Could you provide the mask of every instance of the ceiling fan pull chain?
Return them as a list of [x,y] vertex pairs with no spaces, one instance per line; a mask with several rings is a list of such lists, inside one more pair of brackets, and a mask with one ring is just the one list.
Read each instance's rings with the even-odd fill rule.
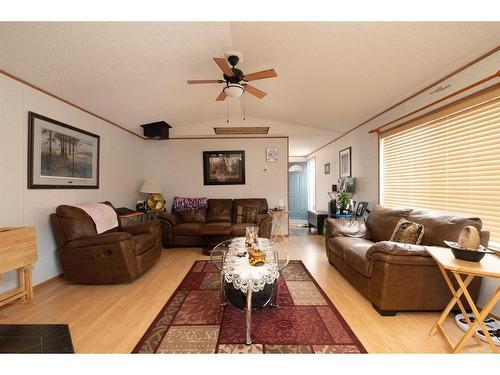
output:
[[229,123],[229,100],[226,100],[226,122]]
[[243,93],[243,119],[245,122],[246,118],[246,93]]

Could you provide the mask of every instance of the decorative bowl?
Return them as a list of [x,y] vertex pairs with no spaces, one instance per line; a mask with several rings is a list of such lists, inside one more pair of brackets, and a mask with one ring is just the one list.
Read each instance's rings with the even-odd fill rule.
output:
[[495,254],[495,252],[486,248],[481,245],[479,247],[477,250],[469,250],[465,249],[456,242],[448,241],[444,241],[445,244],[450,247],[453,254],[456,258],[466,261],[474,262],[478,262],[487,254]]
[[249,257],[249,263],[253,266],[261,266],[265,264],[266,260],[266,254],[262,251],[258,249],[252,248],[251,247],[248,251]]

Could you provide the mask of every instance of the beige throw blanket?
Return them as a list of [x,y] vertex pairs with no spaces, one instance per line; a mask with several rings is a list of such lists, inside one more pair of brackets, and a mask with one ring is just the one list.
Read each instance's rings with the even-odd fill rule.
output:
[[83,210],[91,217],[95,224],[96,228],[98,234],[105,232],[118,226],[118,222],[117,215],[113,208],[106,204],[102,203],[88,203],[84,204],[75,206]]

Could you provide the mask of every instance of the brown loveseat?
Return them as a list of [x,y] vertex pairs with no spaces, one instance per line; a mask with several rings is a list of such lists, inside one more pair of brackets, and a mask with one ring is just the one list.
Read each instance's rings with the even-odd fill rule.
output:
[[[101,234],[97,234],[95,225],[91,217],[80,208],[66,205],[62,205],[56,208],[56,214],[51,214],[50,218],[59,253],[59,257],[66,280],[81,283],[101,284],[126,282],[133,280],[153,266],[160,257],[161,253],[161,241],[160,226],[158,221],[152,221],[122,228],[117,215],[119,226]],[[103,202],[107,204],[112,205],[108,202]]]
[[[268,212],[267,199],[259,198],[251,199],[208,199],[208,207],[172,213],[163,213],[159,215],[162,231],[162,240],[164,248],[170,248],[176,246],[206,246],[217,241],[245,235],[245,228],[249,226],[259,227],[258,232],[259,237],[270,238],[272,226],[272,218]],[[250,222],[241,221],[241,213],[248,208],[255,208],[257,213],[254,220]]]
[[[326,250],[329,261],[362,293],[371,301],[374,308],[382,315],[394,315],[398,311],[425,310],[443,310],[451,299],[451,294],[435,262],[426,250],[426,246],[443,246],[443,240],[457,240],[460,232],[466,225],[472,225],[480,231],[482,245],[487,246],[489,239],[489,232],[481,230],[483,222],[476,217],[406,209],[398,209],[376,206],[372,211],[365,222],[327,219],[326,230]],[[401,217],[424,225],[424,235],[420,245],[412,245],[389,242],[391,235]],[[470,285],[471,296],[476,300],[479,293],[481,278],[476,278]]]

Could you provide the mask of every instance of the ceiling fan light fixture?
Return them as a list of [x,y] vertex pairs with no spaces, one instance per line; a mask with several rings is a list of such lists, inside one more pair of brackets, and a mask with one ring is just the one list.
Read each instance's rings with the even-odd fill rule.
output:
[[242,85],[234,83],[228,83],[226,87],[223,89],[225,94],[230,97],[234,97],[232,98],[238,97],[242,95],[244,91],[244,87]]

